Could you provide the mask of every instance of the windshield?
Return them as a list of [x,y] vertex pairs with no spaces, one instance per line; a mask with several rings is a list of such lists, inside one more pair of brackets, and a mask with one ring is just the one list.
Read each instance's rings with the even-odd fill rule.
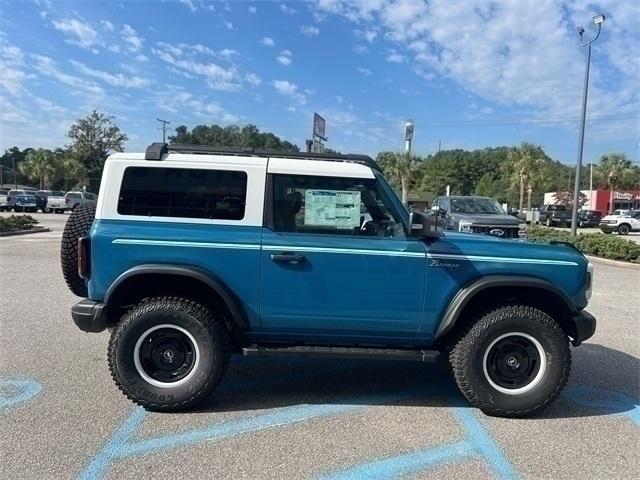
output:
[[492,214],[505,214],[504,208],[495,200],[488,198],[475,198],[469,197],[467,198],[451,198],[450,201],[452,213],[469,213]]

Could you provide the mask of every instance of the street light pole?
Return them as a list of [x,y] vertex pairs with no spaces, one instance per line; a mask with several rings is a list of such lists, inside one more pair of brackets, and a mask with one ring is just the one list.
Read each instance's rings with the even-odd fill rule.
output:
[[604,15],[598,15],[592,18],[598,29],[594,38],[586,42],[583,40],[584,28],[578,26],[578,31],[580,46],[587,46],[587,54],[582,101],[581,117],[575,179],[572,211],[571,234],[574,237],[577,233],[577,223],[578,205],[580,190],[580,177],[583,152],[586,114],[591,53],[591,46],[598,38],[600,34],[602,25],[605,19]]

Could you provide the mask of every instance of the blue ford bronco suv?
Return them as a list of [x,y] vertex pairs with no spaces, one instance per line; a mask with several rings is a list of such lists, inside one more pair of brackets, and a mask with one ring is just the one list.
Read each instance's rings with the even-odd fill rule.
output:
[[83,332],[111,331],[107,360],[115,382],[128,398],[150,410],[173,411],[191,407],[211,393],[222,378],[232,353],[248,355],[322,355],[432,361],[443,355],[448,356],[458,388],[470,403],[488,414],[508,417],[530,415],[549,405],[566,385],[571,365],[571,349],[595,333],[595,319],[584,310],[591,294],[592,267],[581,253],[566,245],[542,245],[437,229],[438,214],[407,211],[371,158],[360,155],[328,155],[160,144],[152,144],[144,154],[115,153],[106,161],[97,205],[84,204],[73,212],[65,228],[61,252],[63,273],[71,291],[84,299],[71,308],[73,320]]

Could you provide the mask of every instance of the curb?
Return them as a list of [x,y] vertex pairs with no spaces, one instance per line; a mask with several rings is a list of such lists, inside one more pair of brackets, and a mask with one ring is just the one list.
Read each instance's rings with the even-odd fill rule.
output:
[[4,232],[0,232],[0,237],[12,236],[32,234],[36,233],[49,232],[51,228],[45,227],[34,227],[34,228],[27,230],[23,230]]
[[613,266],[625,268],[634,269],[640,270],[640,264],[637,264],[629,262],[615,260],[598,257],[590,255],[584,255],[592,262],[598,264],[598,263]]

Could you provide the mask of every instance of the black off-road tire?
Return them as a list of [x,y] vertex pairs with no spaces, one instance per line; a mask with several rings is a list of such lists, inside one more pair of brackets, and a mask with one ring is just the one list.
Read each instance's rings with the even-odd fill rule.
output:
[[67,221],[63,232],[61,244],[61,265],[64,278],[70,290],[76,295],[80,297],[88,297],[86,281],[79,276],[78,271],[78,239],[87,235],[95,217],[95,205],[91,204],[86,204],[74,210]]
[[[531,415],[542,410],[558,397],[565,386],[571,369],[571,353],[567,336],[553,318],[541,310],[526,305],[510,305],[499,307],[484,314],[474,323],[459,335],[450,351],[450,361],[456,382],[461,392],[470,403],[488,415],[506,417],[519,417]],[[511,333],[523,333],[536,339],[544,350],[546,362],[545,369],[537,384],[528,391],[516,394],[503,393],[491,385],[485,369],[485,354],[494,341],[504,335]]]
[[[108,361],[111,374],[118,388],[132,401],[148,410],[159,411],[178,411],[190,408],[208,396],[219,383],[228,366],[230,354],[230,335],[223,321],[206,306],[194,300],[174,297],[157,297],[146,299],[131,308],[121,319],[111,334],[108,350]],[[136,344],[141,337],[148,338],[148,331],[160,325],[166,325],[186,330],[196,342],[199,360],[190,370],[185,382],[174,387],[166,383],[164,387],[152,384],[142,376],[147,373],[134,359],[136,352]]]

